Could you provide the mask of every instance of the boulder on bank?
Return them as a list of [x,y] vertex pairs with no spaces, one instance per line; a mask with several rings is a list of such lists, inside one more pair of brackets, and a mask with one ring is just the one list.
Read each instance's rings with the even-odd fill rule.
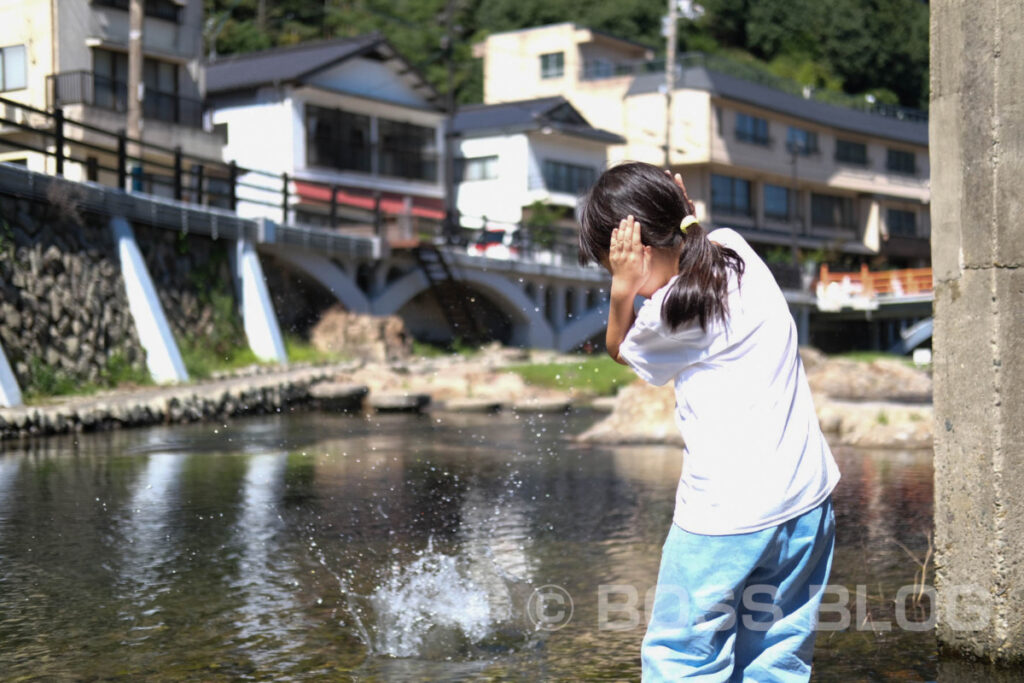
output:
[[396,316],[376,316],[349,312],[340,306],[333,306],[325,312],[311,331],[310,341],[317,350],[340,355],[344,357],[377,362],[390,362],[407,358],[412,353],[412,339],[400,318]]
[[[824,432],[829,435],[831,441],[865,448],[929,448],[932,444],[931,379],[928,374],[898,361],[880,360],[869,363],[827,357],[811,348],[801,352],[816,404],[818,417]],[[655,387],[639,381],[620,390],[611,414],[577,438],[582,442],[613,444],[655,443],[683,444],[674,421],[674,391],[671,385]]]
[[833,358],[808,363],[805,356],[805,366],[812,393],[838,399],[848,400],[930,402],[932,395],[932,380],[928,373],[897,360],[880,359],[869,363],[843,358]]
[[675,400],[672,384],[656,387],[639,381],[622,388],[618,393],[613,411],[603,420],[596,424],[577,438],[580,442],[614,444],[639,444],[658,443],[683,445],[682,439],[674,422]]

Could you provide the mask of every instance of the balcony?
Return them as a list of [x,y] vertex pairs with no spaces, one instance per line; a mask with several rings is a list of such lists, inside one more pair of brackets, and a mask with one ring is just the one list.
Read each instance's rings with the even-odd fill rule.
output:
[[[118,112],[127,112],[127,84],[85,70],[60,73],[48,76],[47,91],[51,106],[82,104]],[[143,118],[187,127],[201,129],[203,108],[201,100],[186,97],[173,93],[163,92],[145,87],[142,111]]]

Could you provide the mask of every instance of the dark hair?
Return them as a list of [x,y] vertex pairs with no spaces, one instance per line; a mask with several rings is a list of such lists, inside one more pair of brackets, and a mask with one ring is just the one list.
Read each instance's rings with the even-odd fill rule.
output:
[[678,267],[679,275],[665,298],[661,312],[663,321],[671,330],[695,318],[705,330],[708,322],[718,319],[724,322],[728,313],[728,277],[730,268],[741,278],[745,268],[743,260],[733,249],[712,243],[707,237],[707,231],[698,224],[690,225],[684,235],[680,228],[681,220],[690,212],[682,191],[664,171],[650,164],[639,162],[628,162],[607,169],[581,201],[579,216],[581,227],[579,241],[580,264],[603,261],[609,253],[611,233],[623,218],[631,214],[640,223],[642,244],[657,248],[670,248],[682,244]]

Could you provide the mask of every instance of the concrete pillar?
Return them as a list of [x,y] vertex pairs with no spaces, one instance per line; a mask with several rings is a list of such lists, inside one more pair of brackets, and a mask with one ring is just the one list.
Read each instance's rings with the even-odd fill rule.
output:
[[967,655],[1004,663],[1024,663],[1024,470],[1024,318],[1024,118],[1024,40],[1024,4],[1014,0],[936,0],[931,3],[931,91],[930,124],[932,247],[935,288],[934,358],[936,583],[939,606],[937,632],[941,652],[948,655]]
[[573,306],[572,307],[574,320],[582,317],[587,311],[587,304],[588,292],[584,286],[580,285],[573,290],[574,296]]
[[566,324],[566,287],[563,285],[552,285],[551,288],[553,293],[551,305],[552,307],[548,318],[556,331],[561,329]]
[[117,248],[130,311],[133,319],[140,342],[146,352],[147,367],[153,380],[160,383],[188,381],[188,375],[178,348],[135,238],[132,227],[124,218],[116,217],[111,220],[111,228]]
[[2,346],[0,346],[0,406],[7,407],[12,407],[21,405],[22,401],[22,397],[16,377],[7,359]]
[[257,251],[251,241],[239,238],[236,242],[236,249],[232,259],[243,325],[249,345],[254,354],[262,360],[286,364],[288,360],[281,331],[271,300]]

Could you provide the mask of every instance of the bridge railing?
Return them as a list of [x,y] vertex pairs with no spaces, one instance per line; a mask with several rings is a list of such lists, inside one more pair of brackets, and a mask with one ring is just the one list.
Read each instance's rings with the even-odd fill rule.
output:
[[822,264],[820,268],[817,289],[819,305],[823,302],[840,303],[844,300],[850,302],[870,302],[882,299],[898,299],[904,297],[916,297],[932,293],[933,287],[932,268],[925,268],[872,271],[864,264],[859,271],[849,272],[831,272],[827,264]]
[[[67,117],[59,105],[48,111],[0,96],[0,126],[9,135],[0,135],[0,148],[37,152],[53,160],[53,173],[62,177],[70,164],[80,164],[85,179],[126,190],[154,195],[194,204],[227,209],[252,216],[275,213],[274,219],[282,223],[297,222],[299,211],[316,226],[336,228],[343,226],[343,218],[381,236],[386,214],[402,219],[402,210],[389,211],[379,192],[368,191],[359,208],[352,208],[343,202],[352,200],[351,191],[344,191],[337,185],[238,165],[234,162],[184,153],[180,146],[170,147],[127,136],[124,130],[113,131]],[[409,213],[406,227],[411,232],[436,232],[436,222]],[[12,137],[9,133],[18,130],[38,135]]]

